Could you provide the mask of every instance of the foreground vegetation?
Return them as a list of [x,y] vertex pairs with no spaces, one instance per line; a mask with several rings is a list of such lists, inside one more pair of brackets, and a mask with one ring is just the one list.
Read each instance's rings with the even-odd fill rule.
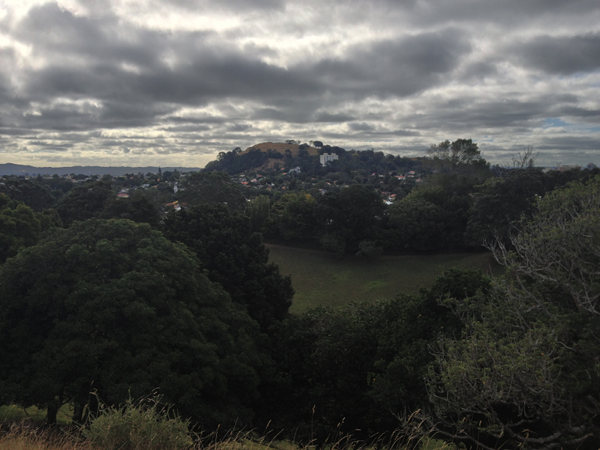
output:
[[[279,439],[279,433],[268,429],[257,431],[217,431],[207,434],[195,432],[189,420],[184,420],[173,411],[171,407],[162,404],[159,396],[153,396],[134,401],[129,399],[120,407],[110,407],[102,404],[98,415],[90,418],[89,423],[82,426],[64,426],[60,428],[44,428],[36,417],[30,416],[28,420],[7,422],[6,408],[0,412],[0,448],[15,450],[85,450],[89,449],[126,450],[167,450],[199,448],[212,450],[235,449],[265,450],[270,449],[288,450],[311,449],[316,448],[316,442],[300,445],[291,441]],[[456,448],[441,441],[415,434],[408,439],[400,434],[372,439],[369,444],[354,440],[351,435],[339,435],[333,440],[321,443],[321,448],[336,449],[381,448],[398,449],[419,446],[425,450]],[[2,427],[1,423],[9,423]]]
[[[52,427],[67,407],[79,445],[113,446],[94,439],[119,430],[162,430],[162,420],[174,426],[165,434],[182,437],[182,445],[204,445],[224,437],[232,445],[241,436],[228,430],[259,430],[244,436],[243,446],[251,442],[292,441],[301,448],[309,445],[407,447],[429,437],[476,448],[597,448],[600,443],[600,272],[600,177],[587,170],[568,175],[576,181],[556,187],[557,179],[529,168],[495,178],[477,157],[476,164],[453,157],[450,143],[439,152],[453,170],[435,175],[393,205],[383,205],[380,196],[367,185],[344,186],[318,197],[303,193],[249,199],[222,173],[191,174],[183,191],[191,203],[179,211],[160,211],[147,196],[115,197],[111,179],[73,186],[53,208],[35,209],[8,195],[0,195],[0,405],[36,406]],[[260,230],[290,242],[297,240],[327,248],[343,262],[328,273],[328,279],[342,282],[332,297],[353,301],[366,265],[390,264],[381,244],[419,246],[421,250],[446,250],[476,237],[495,237],[487,243],[504,269],[499,273],[449,268],[417,292],[401,289],[384,299],[354,302],[320,300],[321,306],[289,314],[294,292],[291,282],[269,259]],[[513,186],[528,186],[528,180],[549,181],[541,193],[511,190]],[[132,403],[130,398],[141,398],[158,389],[162,403]],[[126,425],[141,413],[152,417],[150,427]],[[373,292],[384,286],[386,279],[378,275],[365,285]],[[204,441],[206,430],[218,430],[213,441]]]

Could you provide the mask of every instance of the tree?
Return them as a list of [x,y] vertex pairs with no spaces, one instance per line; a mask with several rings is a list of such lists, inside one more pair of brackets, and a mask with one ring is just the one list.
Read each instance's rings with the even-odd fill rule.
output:
[[148,225],[124,220],[91,220],[76,223],[69,229],[58,229],[34,246],[26,249],[5,263],[0,274],[0,402],[16,402],[26,406],[33,404],[48,408],[48,421],[52,423],[61,404],[71,402],[75,405],[75,420],[80,420],[93,390],[108,404],[119,404],[128,398],[145,396],[158,387],[167,402],[173,403],[180,412],[207,426],[249,419],[248,405],[256,394],[258,380],[255,369],[260,358],[254,345],[257,328],[245,313],[234,305],[223,291],[200,272],[197,258],[181,244],[172,243]]
[[472,195],[472,204],[468,213],[468,223],[466,233],[467,240],[473,245],[480,245],[498,240],[505,245],[510,245],[510,236],[516,231],[515,226],[523,216],[528,217],[534,212],[537,199],[556,188],[578,179],[583,181],[592,174],[587,171],[553,171],[545,173],[541,170],[533,168],[513,169],[501,177],[490,178],[474,188]]
[[299,241],[310,242],[316,240],[319,229],[318,212],[318,204],[314,197],[303,192],[286,193],[274,203],[271,210],[270,223],[270,229],[271,233],[288,241]]
[[268,262],[268,253],[259,234],[252,232],[248,217],[232,210],[225,205],[213,204],[206,204],[197,208],[187,209],[169,214],[164,221],[163,228],[165,235],[173,240],[182,242],[190,247],[196,254],[211,280],[220,283],[230,295],[233,301],[244,306],[252,317],[266,329],[275,321],[283,319],[287,314],[293,294],[290,278],[281,276],[276,265]]
[[477,144],[470,139],[457,139],[451,143],[449,140],[444,141],[439,144],[431,146],[427,153],[435,159],[447,163],[452,167],[455,168],[462,166],[475,166],[486,167],[487,163],[483,158]]
[[37,212],[52,207],[55,202],[57,197],[61,197],[65,191],[70,189],[72,185],[70,182],[63,180],[46,180],[39,176],[35,178],[28,179],[24,177],[10,176],[3,178],[0,184],[0,192],[5,194],[12,199],[25,204]]
[[548,194],[538,201],[533,216],[521,222],[519,233],[512,238],[512,250],[501,244],[495,249],[496,256],[506,267],[506,276],[495,283],[489,295],[481,298],[478,306],[466,316],[466,333],[462,339],[443,341],[436,352],[436,362],[428,374],[428,386],[438,430],[451,438],[484,448],[519,447],[539,448],[576,447],[597,448],[600,443],[600,321],[600,176],[586,183],[576,182]]
[[53,220],[53,216],[35,212],[29,207],[22,203],[9,199],[5,194],[0,194],[0,265],[9,257],[16,255],[19,250],[25,247],[35,244],[39,238],[42,231],[59,222],[57,220]]
[[101,218],[117,218],[128,219],[142,223],[148,223],[153,226],[158,226],[160,219],[160,215],[157,208],[145,195],[138,191],[134,191],[129,198],[121,198],[113,197],[107,201],[101,214]]
[[338,192],[329,192],[319,200],[319,213],[322,233],[321,240],[322,244],[332,242],[333,248],[337,248],[339,253],[356,253],[359,249],[359,243],[366,239],[372,239],[377,224],[383,214],[383,203],[378,193],[370,187],[361,185],[353,185]]
[[275,427],[295,431],[296,438],[322,442],[335,433],[355,433],[364,426],[367,414],[372,404],[368,394],[370,380],[368,375],[376,349],[372,323],[363,309],[355,308],[336,310],[329,308],[320,308],[298,316],[292,316],[275,326],[272,354],[277,363],[277,377],[265,395],[268,418],[273,418]]
[[241,210],[245,207],[246,201],[238,185],[233,184],[226,173],[218,172],[195,172],[187,176],[182,183],[183,190],[179,194],[180,201],[188,203],[191,207],[209,203],[216,203],[225,204],[234,209]]
[[478,178],[452,174],[442,174],[432,178],[428,184],[417,187],[406,196],[393,204],[389,209],[388,234],[389,238],[385,243],[392,248],[422,250],[441,250],[461,248],[465,248],[464,235],[467,226],[470,197],[474,184],[478,182]]
[[86,220],[95,217],[99,217],[109,199],[114,195],[111,188],[111,183],[108,181],[99,181],[95,182],[88,182],[76,186],[65,195],[59,202],[57,206],[57,210],[63,222],[67,226],[77,220]]

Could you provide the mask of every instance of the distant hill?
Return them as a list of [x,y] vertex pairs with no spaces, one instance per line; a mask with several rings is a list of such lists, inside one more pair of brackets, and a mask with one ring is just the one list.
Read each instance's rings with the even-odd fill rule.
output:
[[264,142],[252,146],[242,151],[239,147],[229,152],[223,152],[219,153],[218,160],[210,162],[206,165],[205,170],[210,171],[221,171],[233,174],[241,173],[248,170],[263,170],[276,169],[285,167],[289,168],[299,166],[304,170],[311,165],[318,167],[319,163],[318,155],[324,151],[316,148],[305,143],[301,144],[293,142]]
[[[228,152],[220,152],[217,160],[209,162],[205,167],[206,171],[219,171],[234,175],[250,171],[294,169],[306,176],[317,176],[333,171],[362,171],[370,173],[388,173],[397,171],[403,173],[412,170],[422,172],[427,170],[432,160],[424,157],[406,157],[367,150],[360,151],[354,150],[348,151],[341,147],[324,144],[315,140],[316,146],[287,141],[282,143],[265,142],[251,146],[244,150],[238,147]],[[338,159],[321,166],[319,154],[336,154]]]
[[[82,166],[58,167],[38,167],[8,163],[0,164],[0,176],[7,175],[23,176],[52,175],[59,175],[59,176],[72,174],[77,175],[100,176],[104,175],[119,176],[134,173],[157,173],[159,168],[155,166],[139,167],[126,167]],[[188,172],[202,170],[198,168],[169,167],[161,167],[162,172],[171,171]]]
[[258,150],[262,152],[268,153],[270,151],[280,153],[281,155],[285,155],[288,149],[292,157],[297,157],[301,148],[307,151],[309,155],[313,156],[317,156],[319,152],[317,148],[304,144],[286,143],[282,143],[264,142],[251,146],[239,154],[243,154],[242,155],[250,152],[254,150]]

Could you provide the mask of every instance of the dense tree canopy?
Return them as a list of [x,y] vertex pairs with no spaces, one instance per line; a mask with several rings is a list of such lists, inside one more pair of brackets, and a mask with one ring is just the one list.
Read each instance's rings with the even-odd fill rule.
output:
[[486,163],[482,156],[477,144],[470,139],[458,139],[452,142],[446,140],[437,145],[431,146],[428,152],[433,157],[442,161],[448,162],[451,166],[455,167],[463,165],[474,165],[485,166]]
[[268,262],[268,253],[259,234],[252,232],[249,218],[221,204],[205,204],[205,205],[169,214],[164,221],[163,228],[166,236],[173,240],[183,242],[195,252],[211,280],[220,283],[231,296],[234,302],[244,305],[252,317],[265,328],[274,321],[284,318],[287,314],[293,294],[290,277],[282,277],[274,264]]
[[548,194],[538,202],[532,218],[523,221],[509,251],[502,245],[495,251],[507,270],[506,277],[496,282],[494,288],[466,318],[467,332],[463,339],[446,341],[437,354],[437,363],[431,370],[428,383],[438,429],[449,437],[483,447],[585,447],[596,448],[600,442],[600,309],[600,176],[586,183],[577,182]]
[[179,199],[191,206],[196,206],[210,203],[223,204],[228,205],[231,209],[242,210],[245,206],[246,200],[238,184],[233,184],[228,175],[220,172],[196,172],[189,175],[182,184],[182,190],[179,194]]
[[75,418],[79,419],[93,389],[109,404],[149,393],[156,388],[183,413],[203,424],[213,425],[248,419],[250,413],[247,407],[254,398],[258,381],[255,368],[259,360],[253,339],[259,329],[244,311],[232,304],[227,294],[201,274],[196,257],[181,244],[174,244],[145,224],[139,225],[127,220],[93,220],[75,223],[70,229],[58,229],[39,243],[26,249],[5,263],[0,274],[0,401],[47,407],[49,422],[55,420],[57,408],[63,403],[74,402]]
[[376,225],[382,218],[383,210],[383,203],[380,196],[371,187],[359,185],[353,185],[336,192],[329,192],[321,199],[319,209],[319,216],[321,223],[321,241],[324,247],[339,253],[355,253],[359,248],[359,242],[373,239]]
[[128,219],[142,223],[148,223],[153,226],[158,226],[160,219],[160,214],[158,209],[141,191],[135,191],[127,198],[123,198],[113,197],[107,200],[100,215],[103,218],[117,218]]
[[51,226],[59,224],[58,218],[50,213],[46,214],[36,212],[24,204],[10,199],[5,194],[0,194],[0,264],[4,263],[7,257],[14,256],[22,248],[35,244],[39,238],[43,230],[47,229]]
[[84,220],[99,216],[103,210],[107,202],[114,194],[111,188],[111,183],[107,179],[106,181],[88,182],[73,187],[58,203],[57,210],[64,224],[68,226],[74,221],[79,220]]

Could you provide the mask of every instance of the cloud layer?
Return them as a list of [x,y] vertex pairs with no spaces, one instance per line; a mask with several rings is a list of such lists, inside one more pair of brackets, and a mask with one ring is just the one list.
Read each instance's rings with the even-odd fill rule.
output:
[[63,0],[56,2],[9,0],[0,20],[0,161],[36,164],[185,165],[202,166],[221,151],[269,140],[319,140],[354,149],[371,148],[404,155],[420,155],[428,146],[445,139],[474,138],[491,162],[506,164],[516,153],[531,145],[543,165],[600,163],[600,5],[597,1],[501,0],[415,0],[402,3],[390,0],[306,1],[203,1]]

